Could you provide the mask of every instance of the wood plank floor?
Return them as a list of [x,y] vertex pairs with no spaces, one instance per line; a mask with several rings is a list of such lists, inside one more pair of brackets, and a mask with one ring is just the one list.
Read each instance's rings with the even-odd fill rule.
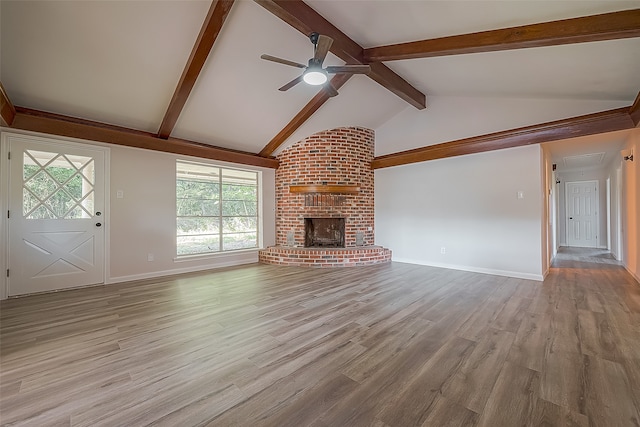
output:
[[545,283],[398,263],[360,268],[316,270],[256,264],[170,279],[97,287],[2,301],[0,320],[0,418],[2,425],[31,426],[378,426],[588,426],[640,426],[640,285],[607,255],[562,250]]

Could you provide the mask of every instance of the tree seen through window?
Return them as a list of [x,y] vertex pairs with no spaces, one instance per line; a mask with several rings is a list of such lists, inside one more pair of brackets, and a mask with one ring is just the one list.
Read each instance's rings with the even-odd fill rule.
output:
[[202,164],[177,161],[176,188],[177,216],[177,255],[190,255],[211,253],[258,247],[258,172],[222,168]]

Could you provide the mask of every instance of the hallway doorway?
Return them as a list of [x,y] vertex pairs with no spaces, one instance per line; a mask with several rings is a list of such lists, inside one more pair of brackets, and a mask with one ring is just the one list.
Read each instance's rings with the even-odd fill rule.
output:
[[607,249],[574,247],[560,246],[551,266],[553,268],[596,268],[600,269],[604,268],[608,265],[615,267],[621,266],[621,264]]

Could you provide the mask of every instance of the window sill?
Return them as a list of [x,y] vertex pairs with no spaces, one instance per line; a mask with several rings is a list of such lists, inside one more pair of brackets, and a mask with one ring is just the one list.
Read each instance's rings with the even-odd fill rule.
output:
[[256,253],[262,249],[260,248],[251,248],[249,249],[244,249],[232,251],[220,252],[204,254],[186,255],[174,257],[173,261],[177,263],[184,262],[203,260],[220,258],[231,257],[237,255]]

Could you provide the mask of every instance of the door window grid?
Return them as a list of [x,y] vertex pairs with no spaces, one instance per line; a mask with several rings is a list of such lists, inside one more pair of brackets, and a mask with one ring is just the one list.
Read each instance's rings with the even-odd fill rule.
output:
[[94,160],[90,157],[33,150],[25,150],[23,154],[23,216],[27,219],[67,219],[90,218],[94,213],[94,183],[95,179]]

